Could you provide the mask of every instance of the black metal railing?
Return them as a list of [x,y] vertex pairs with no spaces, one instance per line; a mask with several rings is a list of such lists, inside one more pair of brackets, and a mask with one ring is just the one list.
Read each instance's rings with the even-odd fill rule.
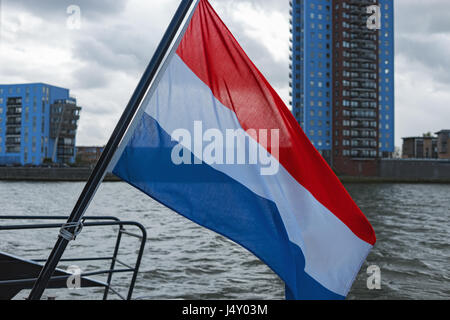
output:
[[[131,300],[140,266],[147,237],[146,229],[140,223],[129,221],[122,221],[116,217],[108,216],[98,216],[96,217],[85,217],[84,220],[93,222],[84,222],[82,226],[87,228],[96,227],[119,226],[113,254],[102,257],[78,257],[61,259],[61,262],[74,262],[111,261],[110,268],[105,270],[97,270],[80,274],[80,277],[86,277],[100,275],[106,275],[106,282],[99,282],[105,289],[103,295],[103,300],[107,300],[110,290],[120,298],[124,300]],[[139,248],[134,266],[128,264],[118,259],[118,255],[123,235],[125,235],[136,238],[140,240]],[[64,226],[60,223],[40,223],[38,224],[30,224],[0,225],[0,231],[29,230],[52,229],[57,229]],[[128,289],[126,296],[123,295],[114,288],[112,286],[113,275],[117,273],[131,273],[132,277]],[[68,216],[0,216],[0,221],[22,221],[26,220],[41,221],[61,220],[66,221]],[[33,284],[38,278],[30,279],[13,279],[0,281],[0,286]],[[71,275],[57,276],[51,278],[52,281],[70,278]],[[138,229],[140,233],[131,232],[124,227],[133,227]],[[46,260],[40,259],[30,259],[31,262],[38,263],[46,262]],[[120,266],[120,269],[115,267]]]

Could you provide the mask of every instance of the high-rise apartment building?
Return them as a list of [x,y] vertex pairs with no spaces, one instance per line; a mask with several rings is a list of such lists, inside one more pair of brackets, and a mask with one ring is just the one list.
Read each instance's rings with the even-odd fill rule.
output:
[[[311,141],[328,162],[339,172],[345,174],[374,174],[376,169],[376,158],[389,157],[394,151],[394,75],[393,0],[291,0],[291,31],[292,35],[290,75],[291,82],[292,112]],[[381,15],[376,20],[380,29],[368,28],[368,18],[379,11]],[[367,8],[374,5],[380,9],[369,14]]]
[[41,165],[44,161],[58,163],[73,163],[75,159],[75,144],[79,115],[81,108],[77,106],[76,99],[70,96],[69,90],[41,83],[32,84],[0,85],[0,165]]

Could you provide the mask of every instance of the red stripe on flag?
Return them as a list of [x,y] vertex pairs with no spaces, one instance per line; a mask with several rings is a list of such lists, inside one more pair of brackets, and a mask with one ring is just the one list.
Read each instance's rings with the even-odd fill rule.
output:
[[278,95],[248,57],[216,13],[207,0],[200,0],[199,5],[181,42],[177,53],[186,64],[212,91],[215,97],[225,106],[234,111],[243,129],[280,129],[280,150],[278,159],[285,169],[323,205],[331,211],[361,239],[373,245],[376,240],[375,234],[370,224],[364,215],[354,202],[339,180],[306,136],[289,110]]

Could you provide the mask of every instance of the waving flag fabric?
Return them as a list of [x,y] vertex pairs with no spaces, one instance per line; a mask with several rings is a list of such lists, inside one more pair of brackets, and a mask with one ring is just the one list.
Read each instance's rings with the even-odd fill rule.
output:
[[286,106],[250,60],[207,1],[200,0],[180,41],[169,58],[157,85],[146,99],[113,171],[118,176],[164,205],[198,224],[225,236],[246,248],[269,266],[286,283],[286,298],[291,299],[343,299],[347,294],[361,266],[376,240],[372,227],[327,164],[309,141]]

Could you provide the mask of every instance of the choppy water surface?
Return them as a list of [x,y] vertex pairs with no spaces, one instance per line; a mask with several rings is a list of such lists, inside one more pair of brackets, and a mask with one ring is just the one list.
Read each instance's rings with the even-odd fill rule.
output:
[[[269,269],[251,254],[228,240],[196,225],[153,201],[148,197],[124,183],[104,183],[100,189],[87,214],[92,215],[112,215],[124,220],[134,220],[142,223],[148,231],[148,240],[134,295],[135,298],[156,299],[284,299],[284,285]],[[450,299],[450,185],[400,184],[347,184],[347,188],[372,224],[377,234],[378,241],[361,270],[349,295],[348,299]],[[80,183],[12,183],[0,182],[0,215],[68,215],[84,185]],[[47,257],[56,239],[57,229],[41,231],[0,231],[0,250],[27,258],[42,259]],[[78,240],[71,244],[64,257],[94,256],[104,256],[112,253],[117,229],[105,228],[85,228]],[[101,299],[101,291],[93,288],[74,291],[61,290],[47,292],[59,299]],[[133,265],[138,245],[136,241],[125,237],[119,255],[119,259]],[[381,270],[381,290],[369,290],[366,283],[368,276],[366,272],[369,265],[378,265]],[[114,276],[114,287],[124,292],[129,276],[124,274]],[[79,263],[83,271],[91,271],[99,267],[108,268],[108,263]]]

